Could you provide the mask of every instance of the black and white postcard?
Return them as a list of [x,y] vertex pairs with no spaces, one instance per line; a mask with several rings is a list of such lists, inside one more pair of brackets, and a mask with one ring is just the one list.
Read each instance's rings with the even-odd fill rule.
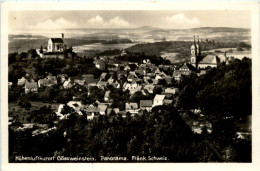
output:
[[182,3],[160,2],[100,2],[10,3],[2,3],[1,24],[1,146],[3,170],[148,170],[257,170],[256,164],[259,159],[259,91],[259,14],[257,2],[224,3],[191,1]]

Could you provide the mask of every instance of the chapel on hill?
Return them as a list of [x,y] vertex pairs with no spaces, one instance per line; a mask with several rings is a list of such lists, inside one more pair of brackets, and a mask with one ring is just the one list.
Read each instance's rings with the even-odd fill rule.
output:
[[64,50],[64,35],[65,34],[61,33],[61,38],[49,38],[48,42],[47,51],[50,52],[63,52]]

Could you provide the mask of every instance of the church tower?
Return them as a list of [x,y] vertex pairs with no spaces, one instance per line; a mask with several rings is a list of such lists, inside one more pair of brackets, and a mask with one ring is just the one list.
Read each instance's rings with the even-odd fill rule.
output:
[[195,41],[195,35],[194,37],[194,42],[192,46],[191,47],[191,65],[193,65],[196,69],[197,67],[196,68],[197,63],[197,47],[198,47]]

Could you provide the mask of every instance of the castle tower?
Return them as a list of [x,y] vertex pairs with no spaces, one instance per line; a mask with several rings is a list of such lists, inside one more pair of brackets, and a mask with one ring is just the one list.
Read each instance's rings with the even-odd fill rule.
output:
[[195,35],[194,37],[194,42],[192,46],[191,47],[191,63],[196,69],[197,61],[197,46],[195,40]]

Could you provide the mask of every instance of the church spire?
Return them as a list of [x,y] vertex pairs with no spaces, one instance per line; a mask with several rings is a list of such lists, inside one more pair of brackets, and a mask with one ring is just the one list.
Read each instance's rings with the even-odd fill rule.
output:
[[197,43],[197,47],[198,55],[202,54],[201,53],[200,45],[199,42],[200,44],[199,39],[199,35],[197,35],[197,40],[198,38]]
[[196,57],[197,55],[197,48],[195,38],[195,34],[194,36],[194,40],[195,52]]

